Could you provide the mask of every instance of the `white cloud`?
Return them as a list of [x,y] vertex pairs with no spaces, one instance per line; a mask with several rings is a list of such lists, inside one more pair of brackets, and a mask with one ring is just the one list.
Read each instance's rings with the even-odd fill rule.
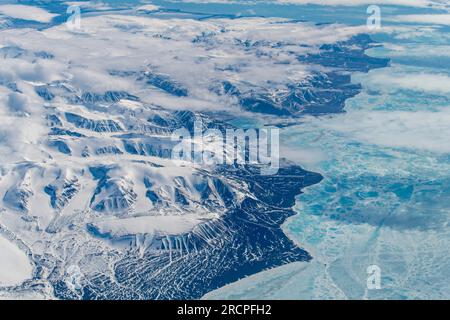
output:
[[[31,52],[46,51],[54,55],[55,59],[32,62],[21,59],[12,59],[5,68],[0,66],[0,73],[8,74],[11,82],[17,79],[46,82],[66,79],[77,89],[85,91],[102,92],[109,90],[124,90],[144,98],[143,102],[174,108],[198,110],[228,110],[232,101],[221,99],[210,90],[212,84],[225,80],[238,82],[242,88],[264,87],[269,88],[283,88],[287,82],[300,81],[311,73],[311,67],[305,65],[296,58],[300,55],[316,51],[321,44],[346,40],[355,35],[367,31],[364,26],[323,25],[319,26],[309,23],[292,22],[288,20],[275,18],[211,19],[200,21],[188,19],[161,19],[139,16],[113,15],[103,15],[83,18],[82,29],[74,34],[63,25],[48,29],[41,32],[17,29],[4,31],[0,45],[13,45]],[[135,82],[133,77],[125,78],[109,75],[110,69],[144,71],[149,66],[153,72],[164,74],[189,90],[189,97],[181,99],[162,92],[156,92],[151,86]]]
[[405,22],[418,23],[433,24],[442,25],[450,25],[450,14],[422,14],[420,15],[406,15],[396,16],[394,20],[397,21]]
[[57,14],[52,14],[45,10],[41,8],[33,6],[21,5],[0,5],[0,13],[13,18],[27,20],[31,20],[45,23],[51,21]]
[[421,73],[409,73],[405,72],[401,73],[397,73],[394,69],[391,68],[387,71],[373,72],[367,82],[367,86],[387,91],[403,89],[433,93],[442,94],[450,93],[450,78],[447,74]]
[[103,70],[97,70],[93,67],[89,69],[79,67],[72,69],[71,68],[70,72],[72,76],[71,83],[77,88],[87,92],[92,92],[103,93],[110,90],[115,91],[127,91],[133,89],[133,84],[129,81],[116,77],[109,75],[107,71]]
[[70,2],[65,2],[66,5],[71,6],[77,6],[79,7],[92,9],[99,10],[109,10],[113,8],[109,5],[101,1],[68,1]]
[[389,50],[389,56],[392,57],[446,57],[450,56],[450,45],[432,45],[420,44],[414,43],[414,45],[404,45],[406,44],[399,45],[386,43],[382,46]]
[[160,7],[152,4],[146,4],[148,5],[144,5],[137,8],[138,11],[156,11],[160,9]]
[[345,135],[348,139],[377,145],[385,147],[402,148],[440,153],[450,153],[450,145],[447,140],[450,135],[450,111],[446,110],[445,111],[433,112],[420,111],[416,112],[405,112],[401,111],[395,112],[374,111],[370,112],[364,111],[351,112],[346,114],[328,118],[316,119],[310,119],[318,128],[338,132]]

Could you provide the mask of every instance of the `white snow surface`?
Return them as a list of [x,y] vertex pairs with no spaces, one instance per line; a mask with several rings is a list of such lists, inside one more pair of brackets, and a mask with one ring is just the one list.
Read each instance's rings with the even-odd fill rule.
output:
[[31,277],[32,267],[30,263],[26,254],[17,247],[14,243],[10,241],[0,234],[0,286],[10,286],[19,284]]

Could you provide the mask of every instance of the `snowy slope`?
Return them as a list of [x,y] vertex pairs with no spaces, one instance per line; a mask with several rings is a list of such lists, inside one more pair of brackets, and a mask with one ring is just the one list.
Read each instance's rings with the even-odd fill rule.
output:
[[19,284],[31,277],[32,269],[27,257],[24,252],[19,249],[16,245],[4,237],[0,235],[0,258],[1,262],[0,269],[0,286],[10,286]]

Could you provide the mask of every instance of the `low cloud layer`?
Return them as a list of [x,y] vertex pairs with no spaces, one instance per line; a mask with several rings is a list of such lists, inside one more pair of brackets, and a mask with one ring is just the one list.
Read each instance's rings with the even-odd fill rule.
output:
[[364,111],[352,112],[344,115],[331,118],[315,119],[311,119],[318,128],[336,132],[341,135],[345,135],[346,139],[378,145],[384,147],[403,148],[440,153],[450,153],[450,146],[448,142],[448,136],[450,136],[450,128],[447,123],[450,123],[450,111],[446,110],[438,112],[428,112],[424,111],[416,112],[401,112],[403,111],[392,112],[374,111],[370,112]]
[[17,19],[30,20],[44,23],[49,22],[57,15],[50,13],[44,9],[37,7],[33,6],[21,5],[0,5],[0,14],[1,14]]

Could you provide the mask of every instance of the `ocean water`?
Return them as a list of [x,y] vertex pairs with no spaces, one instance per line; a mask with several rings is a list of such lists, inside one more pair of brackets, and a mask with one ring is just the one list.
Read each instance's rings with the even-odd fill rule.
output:
[[[327,117],[304,119],[301,125],[283,129],[284,145],[309,170],[320,172],[324,177],[323,182],[307,189],[298,198],[296,208],[297,214],[284,225],[285,232],[300,246],[306,249],[315,259],[309,264],[299,263],[272,270],[253,276],[209,294],[206,298],[298,299],[446,299],[450,294],[450,234],[448,224],[450,213],[450,160],[448,142],[450,131],[450,105],[449,68],[448,31],[446,27],[409,26],[400,31],[388,32],[373,36],[384,45],[368,52],[372,56],[392,58],[388,68],[374,70],[366,74],[353,74],[353,81],[364,86],[361,94],[347,101],[346,113]],[[380,289],[369,290],[368,282],[371,265],[379,268],[381,277]]]

